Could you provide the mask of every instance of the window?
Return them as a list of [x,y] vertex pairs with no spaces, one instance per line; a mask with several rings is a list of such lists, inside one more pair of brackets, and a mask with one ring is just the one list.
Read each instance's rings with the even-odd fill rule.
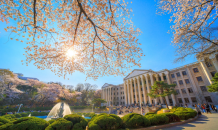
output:
[[200,86],[200,87],[203,92],[207,91],[207,90],[206,86]]
[[145,83],[146,85],[146,80]]
[[214,77],[216,72],[217,71],[212,71],[214,72],[211,72],[212,77]]
[[189,103],[189,99],[188,98],[184,98],[185,102],[185,103]]
[[134,93],[134,88],[133,91]]
[[141,79],[140,81],[140,85],[142,85]]
[[124,95],[123,98],[124,100]]
[[180,72],[179,72],[175,74],[178,76],[176,77],[180,77]]
[[115,96],[115,93],[114,94]]
[[175,78],[175,75],[173,74],[170,75],[172,76],[170,77]]
[[115,91],[115,88],[114,89]]
[[117,100],[119,100],[119,97],[117,97]]
[[134,97],[135,99],[135,94]]
[[118,88],[117,89],[118,91]]
[[186,84],[189,84],[190,83],[189,79],[185,79]]
[[122,92],[121,93],[122,95]]
[[118,91],[117,94],[118,96]]
[[195,73],[199,72],[198,68],[195,68],[193,69],[194,73]]
[[117,102],[117,105],[119,105],[119,102]]
[[166,80],[166,76],[163,76],[164,80]]
[[121,98],[122,100],[122,97]]
[[193,93],[193,92],[192,88],[188,88],[189,93]]
[[177,85],[177,82],[176,81],[172,81],[174,82],[172,83]]
[[161,81],[161,77],[158,77],[159,81]]
[[172,99],[169,99],[170,104],[174,103],[173,102]]
[[212,102],[211,97],[210,96],[206,96],[205,99],[207,102]]
[[114,99],[116,98],[115,96]]
[[197,102],[197,101],[196,97],[191,97],[192,102]]
[[143,93],[142,96],[143,98]]
[[121,104],[122,106],[122,101]]
[[183,85],[183,81],[181,80],[179,80],[179,84],[182,85]]
[[210,60],[208,59],[210,58],[206,58],[205,61],[206,66],[208,67],[212,67],[214,65],[212,65]]
[[182,93],[186,94],[186,90],[185,89],[181,89],[182,91]]
[[202,77],[200,76],[198,77],[197,78],[198,81],[203,81]]
[[180,94],[180,92],[177,88],[176,93],[179,94]]
[[179,103],[183,103],[183,102],[181,98],[178,98]]
[[186,71],[182,71],[183,76],[184,75],[187,75]]
[[142,87],[141,90],[142,91],[143,91]]

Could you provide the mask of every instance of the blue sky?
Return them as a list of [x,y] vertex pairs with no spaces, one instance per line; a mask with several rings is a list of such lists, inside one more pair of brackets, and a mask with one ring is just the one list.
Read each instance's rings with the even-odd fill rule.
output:
[[[175,51],[174,46],[170,45],[172,40],[172,34],[166,33],[170,30],[170,26],[174,23],[169,22],[170,15],[157,15],[157,5],[155,1],[151,0],[137,0],[128,6],[133,9],[134,16],[133,16],[132,20],[137,28],[140,28],[143,33],[138,37],[140,43],[142,43],[142,47],[143,51],[146,56],[142,58],[141,63],[142,68],[134,67],[131,69],[151,69],[155,71],[166,69],[172,69],[190,63],[197,61],[194,57],[195,56],[187,58],[185,62],[173,64],[173,60],[177,57],[175,57]],[[22,65],[21,60],[25,60],[24,54],[24,48],[27,44],[19,42],[10,40],[7,42],[9,34],[4,31],[4,29],[7,25],[1,22],[0,25],[0,68],[10,69],[12,71],[16,73],[23,73],[25,77],[33,77],[37,78],[41,81],[50,82],[48,81],[58,82],[62,82],[63,84],[76,86],[79,83],[87,83],[96,84],[100,89],[104,83],[119,84],[123,83],[123,78],[125,77],[120,76],[114,77],[116,76],[109,76],[101,77],[97,80],[89,80],[91,79],[86,80],[86,76],[81,73],[77,72],[71,75],[67,76],[65,81],[63,77],[59,77],[49,70],[41,70],[37,69],[37,67],[33,65],[33,61],[29,66]],[[8,25],[13,24],[12,22]],[[69,78],[69,80],[66,79]]]

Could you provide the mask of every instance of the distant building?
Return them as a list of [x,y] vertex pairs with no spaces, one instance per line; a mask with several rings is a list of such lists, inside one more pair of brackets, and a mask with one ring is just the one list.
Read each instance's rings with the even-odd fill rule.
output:
[[102,87],[102,98],[106,100],[107,102],[106,104],[107,106],[112,105],[125,105],[124,87],[123,84],[118,85],[114,85],[105,83]]
[[[218,53],[214,53],[212,54],[202,54],[201,56],[197,55],[198,62],[192,63],[184,66],[169,70],[166,69],[158,71],[137,69],[134,70],[124,78],[124,83],[122,86],[122,92],[113,88],[121,88],[121,87],[109,84],[105,84],[102,88],[102,98],[106,100],[109,106],[114,101],[114,97],[119,97],[119,102],[120,102],[120,98],[125,99],[121,104],[116,102],[115,105],[130,105],[138,103],[139,104],[165,104],[164,99],[165,98],[167,104],[174,105],[192,105],[200,103],[207,103],[211,104],[218,105],[218,93],[211,93],[207,91],[207,86],[212,84],[212,78],[218,70]],[[177,95],[172,95],[164,97],[157,98],[151,98],[148,94],[151,90],[151,85],[152,87],[155,81],[164,81],[165,83],[172,84],[172,83],[176,84],[175,90],[177,93]]]

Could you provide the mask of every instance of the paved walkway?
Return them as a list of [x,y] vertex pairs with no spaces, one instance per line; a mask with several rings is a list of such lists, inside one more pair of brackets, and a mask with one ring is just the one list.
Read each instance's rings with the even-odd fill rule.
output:
[[194,130],[192,129],[201,130],[216,130],[216,129],[218,130],[218,113],[213,113],[211,114],[205,114],[201,115],[198,119],[190,123],[185,124],[176,126],[163,129],[161,130],[184,130],[182,129],[189,130]]

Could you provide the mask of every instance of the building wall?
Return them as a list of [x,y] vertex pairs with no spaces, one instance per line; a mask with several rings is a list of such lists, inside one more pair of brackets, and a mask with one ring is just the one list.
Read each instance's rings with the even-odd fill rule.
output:
[[117,85],[105,84],[102,88],[102,99],[104,99],[108,102],[105,104],[110,105],[125,105],[124,89],[123,84],[119,85]]
[[[135,103],[142,104],[159,104],[157,103],[164,104],[166,103],[172,105],[185,105],[183,104],[193,105],[199,103],[207,103],[214,104],[218,105],[218,97],[217,93],[209,93],[206,86],[210,85],[212,82],[211,80],[215,73],[218,72],[218,53],[215,53],[211,55],[206,55],[203,57],[198,58],[198,62],[193,63],[177,68],[170,70],[165,69],[160,71],[146,70],[134,70],[124,78],[123,90],[122,89],[116,90],[110,88],[118,87],[119,86],[111,85],[107,85],[102,87],[103,91],[104,90],[102,95],[104,99],[109,102],[113,101],[110,96],[108,99],[108,93],[112,91],[113,95],[113,99],[117,96],[120,102],[121,95],[120,91],[124,91],[124,99],[122,98],[126,105],[137,104]],[[151,88],[155,81],[163,81],[169,84],[176,83],[175,90],[179,93],[176,95],[172,95],[162,98],[154,99],[148,96]],[[114,94],[115,91],[115,96]],[[118,91],[118,96],[117,94]]]

